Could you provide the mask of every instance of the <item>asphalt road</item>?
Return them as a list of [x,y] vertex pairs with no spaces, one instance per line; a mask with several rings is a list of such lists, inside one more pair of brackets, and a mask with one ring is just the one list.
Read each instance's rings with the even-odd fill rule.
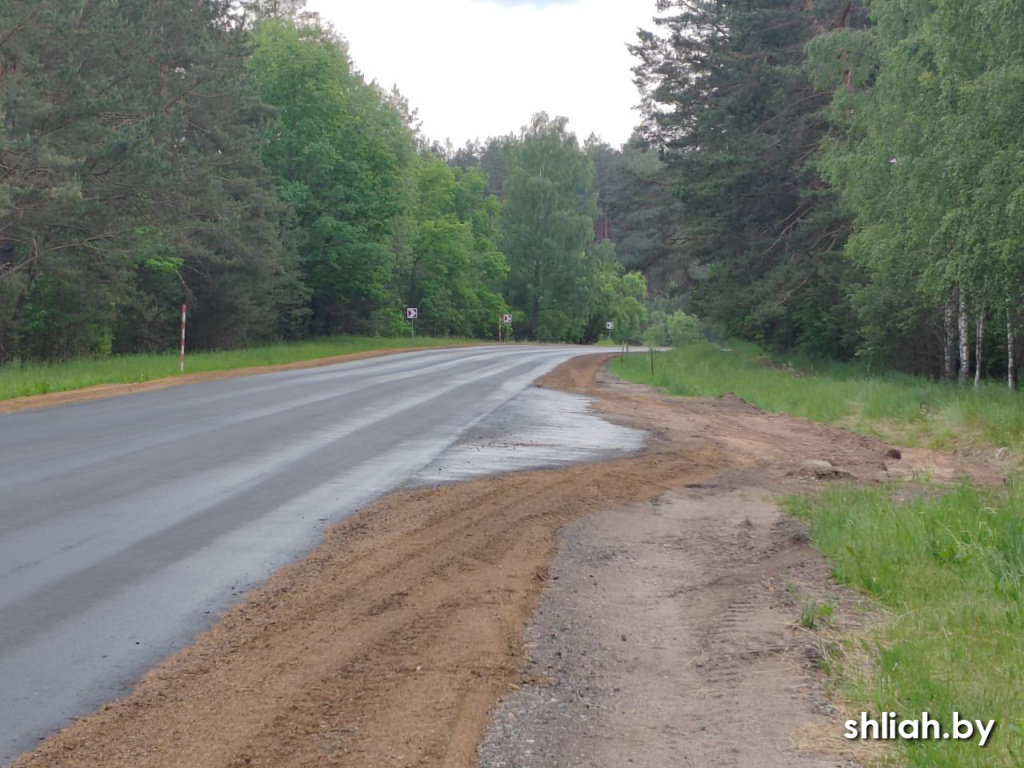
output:
[[463,434],[522,391],[536,378],[571,356],[604,350],[545,347],[479,347],[409,353],[333,366],[220,381],[43,410],[0,415],[0,762],[7,762],[71,720],[125,694],[148,668],[187,644],[245,591],[260,584],[273,570],[300,557],[316,543],[321,530],[417,474]]

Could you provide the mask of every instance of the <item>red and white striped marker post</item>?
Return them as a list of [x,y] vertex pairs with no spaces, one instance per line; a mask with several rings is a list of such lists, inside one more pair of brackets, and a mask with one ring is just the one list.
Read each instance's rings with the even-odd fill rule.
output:
[[185,352],[186,330],[187,305],[183,303],[181,310],[181,332],[180,355],[180,372],[184,374],[185,366]]

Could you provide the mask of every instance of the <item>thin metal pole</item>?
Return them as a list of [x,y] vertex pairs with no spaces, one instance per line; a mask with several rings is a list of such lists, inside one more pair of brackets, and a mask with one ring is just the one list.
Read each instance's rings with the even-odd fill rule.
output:
[[185,367],[185,355],[186,331],[187,305],[183,303],[181,310],[181,329],[180,350],[179,365],[180,373],[184,373]]

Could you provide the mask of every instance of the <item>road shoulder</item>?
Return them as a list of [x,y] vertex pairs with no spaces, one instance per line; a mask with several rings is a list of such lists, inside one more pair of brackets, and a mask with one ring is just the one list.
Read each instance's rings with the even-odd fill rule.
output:
[[[963,470],[952,458],[931,455],[919,466],[887,460],[885,444],[810,422],[762,413],[735,399],[676,401],[638,388],[594,382],[605,358],[590,355],[569,362],[539,383],[599,397],[597,408],[612,420],[652,432],[648,450],[640,457],[504,476],[389,495],[332,529],[308,559],[280,571],[185,650],[150,672],[130,696],[63,730],[14,764],[19,768],[291,766],[473,766],[494,704],[501,696],[531,683],[523,637],[549,584],[577,585],[558,622],[584,628],[584,617],[599,617],[592,638],[573,631],[567,641],[614,648],[595,690],[608,688],[628,715],[604,741],[612,750],[579,765],[621,765],[643,754],[651,733],[635,719],[642,689],[628,682],[635,669],[662,676],[660,688],[672,705],[657,716],[669,750],[694,734],[696,712],[718,692],[721,716],[705,723],[705,754],[733,755],[727,742],[756,699],[773,692],[796,701],[783,726],[750,720],[768,731],[747,733],[751,754],[792,737],[791,729],[817,702],[810,689],[777,692],[785,680],[805,681],[798,646],[788,642],[795,608],[761,598],[789,571],[766,569],[764,561],[824,578],[823,564],[763,499],[763,491],[804,488],[845,477],[867,481],[919,471],[925,465],[953,474]],[[791,679],[762,675],[762,659],[798,667]],[[751,651],[752,666],[736,669],[729,660]]]
[[[501,701],[481,749],[482,768],[634,765],[640,767],[729,765],[744,768],[827,768],[850,765],[853,756],[839,737],[841,719],[824,694],[818,667],[820,637],[799,624],[801,605],[812,600],[838,607],[843,617],[856,615],[857,598],[830,584],[827,566],[807,542],[801,524],[782,514],[748,471],[670,492],[645,503],[601,511],[565,526],[560,533],[560,547],[551,569],[552,579],[527,634],[529,684]],[[836,737],[801,745],[801,734],[831,734]]]

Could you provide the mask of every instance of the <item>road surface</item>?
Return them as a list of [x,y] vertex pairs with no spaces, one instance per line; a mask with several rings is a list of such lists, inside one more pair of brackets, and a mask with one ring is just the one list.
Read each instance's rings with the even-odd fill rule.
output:
[[476,347],[408,353],[326,367],[226,380],[37,411],[0,415],[0,764],[7,762],[71,720],[125,694],[146,669],[187,644],[245,591],[262,582],[270,572],[309,551],[324,528],[417,474],[470,429],[525,389],[536,378],[572,356],[605,350],[564,347]]

